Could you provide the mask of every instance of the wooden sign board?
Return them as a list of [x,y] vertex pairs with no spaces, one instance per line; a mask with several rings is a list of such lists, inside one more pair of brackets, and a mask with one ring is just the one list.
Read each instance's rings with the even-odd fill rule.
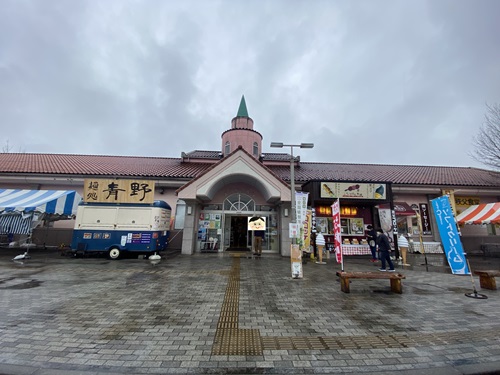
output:
[[386,196],[387,188],[386,184],[376,183],[345,183],[325,182],[321,182],[320,198],[331,198],[354,199],[376,199],[385,200]]
[[154,202],[154,181],[142,180],[103,179],[85,179],[84,184],[84,194],[83,198],[85,203],[109,203],[113,204],[124,203],[129,203],[150,204]]

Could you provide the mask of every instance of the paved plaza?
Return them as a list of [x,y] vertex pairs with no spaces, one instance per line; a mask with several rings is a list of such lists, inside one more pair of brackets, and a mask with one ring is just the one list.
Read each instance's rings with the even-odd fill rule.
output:
[[[56,250],[31,250],[31,260],[17,263],[11,260],[19,251],[0,248],[0,374],[319,374],[332,373],[471,374],[500,373],[500,291],[481,289],[477,277],[451,275],[442,254],[409,255],[412,266],[396,269],[407,277],[403,282],[403,294],[391,293],[389,280],[352,280],[349,294],[341,292],[336,273],[341,268],[332,258],[324,265],[307,262],[304,266],[304,279],[291,279],[290,258],[266,254],[256,260],[244,253],[197,254],[192,256],[168,254],[156,265],[145,259],[130,258],[112,261],[103,257],[77,258],[63,256]],[[376,271],[378,267],[363,256],[345,258],[345,271]],[[471,257],[472,269],[500,269],[500,258]],[[469,298],[464,294],[473,292],[473,287],[488,299]]]

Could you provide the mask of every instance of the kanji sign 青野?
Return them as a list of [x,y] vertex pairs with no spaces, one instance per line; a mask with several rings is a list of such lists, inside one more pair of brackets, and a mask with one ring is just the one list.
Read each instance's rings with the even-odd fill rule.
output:
[[106,179],[85,179],[84,186],[84,202],[115,203],[140,203],[149,204],[154,202],[154,181],[140,180],[128,180]]

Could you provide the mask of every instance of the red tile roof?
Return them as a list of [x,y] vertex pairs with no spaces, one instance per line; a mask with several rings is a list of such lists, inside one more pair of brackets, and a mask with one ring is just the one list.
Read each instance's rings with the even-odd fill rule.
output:
[[58,175],[133,176],[163,178],[194,178],[212,164],[194,163],[182,163],[180,158],[139,157],[119,156],[80,155],[62,154],[40,154],[18,153],[5,153],[0,155],[0,173],[37,174],[53,174]]
[[[60,154],[0,153],[0,174],[39,174],[85,176],[132,176],[166,179],[191,179],[197,177],[213,166],[213,161],[205,163],[198,161],[194,163],[177,158],[112,156]],[[295,168],[295,176],[297,181],[304,182],[312,180],[347,181],[377,181],[392,182],[396,184],[421,185],[451,185],[455,186],[500,187],[500,173],[477,168],[461,167],[391,165],[357,164],[323,163],[303,162]],[[283,180],[289,181],[290,175],[290,170],[288,166],[275,166],[269,165],[268,168]],[[278,154],[276,160],[283,160],[282,154]]]
[[[378,181],[391,182],[395,184],[428,185],[452,185],[459,186],[500,187],[500,173],[477,168],[465,167],[427,166],[395,165],[360,164],[316,163],[302,162],[295,170],[295,180],[303,182],[312,180],[343,181]],[[288,167],[270,167],[274,172],[282,178],[288,181],[290,172]]]

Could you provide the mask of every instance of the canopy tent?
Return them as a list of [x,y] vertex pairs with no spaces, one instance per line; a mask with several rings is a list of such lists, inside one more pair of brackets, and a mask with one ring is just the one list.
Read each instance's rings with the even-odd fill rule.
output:
[[475,205],[471,206],[455,218],[459,224],[500,224],[500,202],[494,202],[496,203],[491,203]]
[[0,189],[0,212],[36,212],[40,213],[64,215],[70,216],[76,214],[77,208],[81,198],[74,190],[28,190],[6,189]]
[[69,218],[76,214],[78,205],[81,200],[81,196],[73,190],[31,190],[9,189],[0,189],[0,233],[5,234],[9,233],[26,234],[30,234],[32,230],[42,219],[48,215],[53,220],[64,219]]

